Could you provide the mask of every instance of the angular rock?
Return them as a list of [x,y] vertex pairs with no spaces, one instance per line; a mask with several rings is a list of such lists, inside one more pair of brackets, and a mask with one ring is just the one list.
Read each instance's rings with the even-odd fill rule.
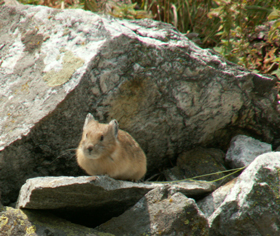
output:
[[112,233],[119,236],[126,235],[202,235],[208,235],[208,223],[205,217],[197,207],[194,200],[186,197],[180,193],[176,193],[170,196],[166,187],[158,187],[148,193],[131,208],[120,216],[112,219],[96,228],[98,230],[104,232]]
[[180,192],[188,196],[195,197],[211,192],[215,189],[215,185],[210,183],[196,182],[170,184],[136,183],[124,181],[118,181],[105,176],[99,176],[97,177],[46,177],[29,179],[21,189],[17,205],[18,208],[42,210],[48,210],[61,217],[76,223],[91,227],[94,227],[105,222],[114,216],[118,216],[133,205],[149,191],[157,187],[166,187],[170,193],[174,194]]
[[248,165],[258,156],[264,153],[273,151],[272,150],[272,146],[270,144],[262,142],[254,138],[243,135],[236,135],[231,141],[229,149],[227,150],[226,157],[226,161],[228,165],[232,168],[236,168],[243,167]]
[[259,135],[267,142],[271,142],[279,133],[279,115],[276,108],[277,104],[275,82],[272,78],[252,73],[238,66],[228,62],[211,50],[201,49],[170,25],[150,20],[132,21],[103,17],[87,11],[79,10],[60,10],[39,6],[0,6],[0,55],[1,59],[0,76],[0,128],[0,182],[3,203],[7,204],[16,200],[19,189],[26,179],[35,176],[45,176],[78,175],[82,174],[68,150],[77,147],[86,113],[91,112],[101,122],[107,122],[113,118],[119,120],[120,128],[128,132],[136,139],[147,154],[148,160],[148,175],[165,167],[181,153],[198,145],[212,145],[226,146],[231,137],[242,130]]
[[223,202],[213,213],[208,219],[210,224],[210,235],[216,236],[221,235],[243,235],[254,236],[269,235],[273,236],[280,235],[280,187],[279,183],[280,179],[280,152],[270,152],[259,156],[248,166],[238,178],[234,186],[233,186]]
[[84,236],[98,236],[100,235],[109,236],[112,234],[98,232],[98,231],[79,225],[74,224],[65,220],[59,218],[49,213],[38,211],[25,210],[15,209],[11,207],[3,207],[0,211],[0,235],[2,236],[6,235],[17,236],[52,236],[50,235],[61,236],[75,235]]
[[214,211],[219,207],[226,197],[234,185],[237,179],[234,179],[220,187],[206,197],[199,201],[197,203],[198,206],[207,218],[211,216]]

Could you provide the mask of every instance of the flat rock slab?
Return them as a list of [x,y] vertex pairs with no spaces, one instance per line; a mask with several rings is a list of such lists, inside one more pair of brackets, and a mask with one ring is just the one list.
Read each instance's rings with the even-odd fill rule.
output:
[[154,188],[152,185],[139,184],[131,182],[117,181],[107,177],[51,177],[39,178],[41,177],[27,180],[26,184],[22,187],[17,204],[18,208],[50,210],[60,216],[80,224],[91,226],[97,225],[101,222],[103,222],[112,217],[120,214],[133,205],[144,195],[149,191]]
[[105,176],[94,176],[92,177],[40,177],[27,180],[21,189],[17,204],[17,208],[44,210],[48,210],[64,218],[80,224],[92,227],[104,222],[115,216],[119,215],[132,206],[148,192],[157,187],[164,186],[173,194],[179,192],[191,196],[195,196],[215,190],[215,185],[210,183],[196,182],[174,184],[140,183],[136,183],[125,181],[118,181]]
[[191,181],[177,182],[177,184],[175,180],[175,183],[165,183],[164,186],[165,184],[168,188],[170,193],[174,193],[178,192],[182,193],[186,196],[192,198],[200,198],[204,195],[215,190],[217,186],[214,183],[205,181]]
[[152,185],[148,185],[122,181],[117,181],[108,177],[97,177],[93,176],[91,177],[40,177],[27,180],[26,184],[22,187],[18,201],[17,207],[32,209],[57,209],[67,207],[72,207],[76,208],[81,207],[88,207],[101,205],[105,205],[108,201],[113,202],[120,199],[118,191],[127,194],[122,195],[124,203],[138,196],[141,196],[154,188]]

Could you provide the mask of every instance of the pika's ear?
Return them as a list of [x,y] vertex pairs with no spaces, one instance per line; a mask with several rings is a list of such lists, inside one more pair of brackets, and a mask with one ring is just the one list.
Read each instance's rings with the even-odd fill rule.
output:
[[92,114],[90,113],[88,113],[85,120],[83,128],[83,131],[85,129],[87,125],[90,121],[95,120]]
[[113,133],[116,139],[118,137],[118,133],[119,127],[117,120],[113,119],[115,120],[110,121],[109,125],[112,129]]

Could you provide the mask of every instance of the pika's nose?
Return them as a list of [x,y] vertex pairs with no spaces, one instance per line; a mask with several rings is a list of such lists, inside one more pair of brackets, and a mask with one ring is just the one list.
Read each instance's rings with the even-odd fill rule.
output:
[[91,146],[90,145],[87,149],[90,154],[93,150],[93,147]]

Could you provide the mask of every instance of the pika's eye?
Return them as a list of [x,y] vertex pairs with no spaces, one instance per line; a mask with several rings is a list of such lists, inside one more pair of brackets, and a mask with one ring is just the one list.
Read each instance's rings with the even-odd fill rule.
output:
[[100,140],[101,141],[103,141],[104,137],[105,136],[101,135]]
[[88,138],[88,133],[86,133],[86,138]]

